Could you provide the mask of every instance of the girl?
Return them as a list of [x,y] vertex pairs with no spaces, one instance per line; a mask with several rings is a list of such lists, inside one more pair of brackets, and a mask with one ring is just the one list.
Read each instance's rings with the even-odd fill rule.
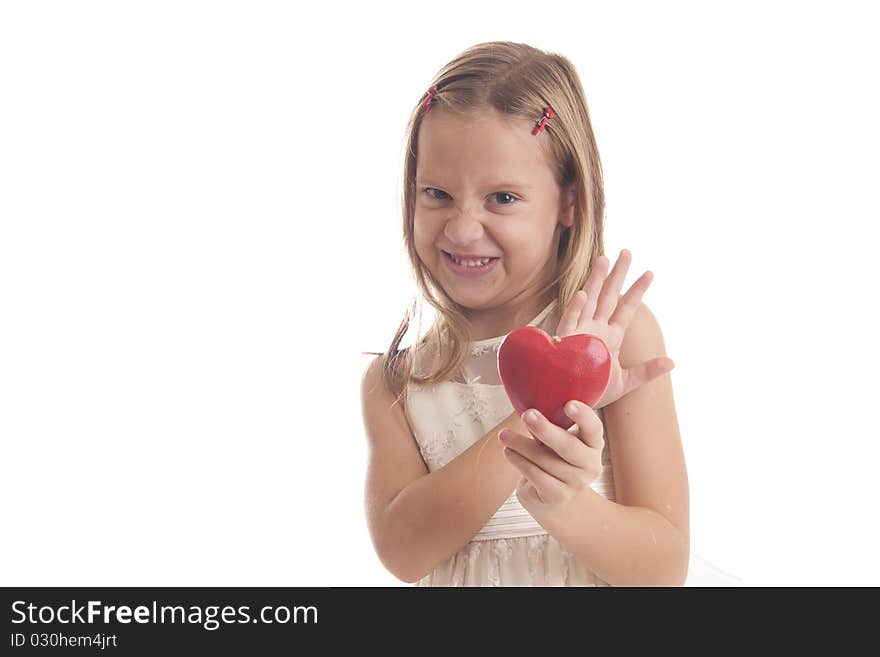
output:
[[[688,483],[669,376],[674,363],[666,357],[659,323],[641,300],[653,277],[648,271],[620,296],[632,255],[624,249],[610,272],[603,244],[604,195],[600,162],[581,82],[568,59],[520,44],[493,41],[468,49],[443,68],[414,110],[408,128],[403,204],[405,244],[419,289],[438,314],[430,332],[407,349],[398,348],[413,315],[408,312],[386,352],[369,364],[362,381],[363,416],[370,449],[364,505],[372,541],[382,563],[399,579],[422,586],[567,586],[684,585],[694,566],[715,576],[710,585],[730,582],[690,553]],[[573,426],[568,431],[552,424],[536,410],[515,414],[498,376],[497,353],[505,334],[527,323],[556,336],[591,333],[603,339],[612,355],[612,375],[606,391],[593,408],[577,401],[565,405]]]

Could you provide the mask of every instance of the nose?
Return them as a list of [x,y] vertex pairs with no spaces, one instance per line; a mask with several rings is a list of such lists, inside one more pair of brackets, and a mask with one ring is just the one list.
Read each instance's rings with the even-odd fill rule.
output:
[[444,235],[452,244],[463,247],[478,240],[483,236],[484,230],[482,223],[476,218],[472,212],[466,211],[460,211],[448,219],[444,228]]

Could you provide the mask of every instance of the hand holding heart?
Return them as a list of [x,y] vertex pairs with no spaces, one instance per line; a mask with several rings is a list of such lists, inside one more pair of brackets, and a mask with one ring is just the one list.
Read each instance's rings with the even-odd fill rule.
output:
[[588,334],[601,338],[611,355],[611,368],[609,381],[602,396],[592,407],[597,410],[616,401],[638,387],[672,370],[675,364],[668,358],[656,358],[623,370],[619,361],[619,354],[625,333],[640,304],[642,298],[653,279],[651,272],[645,272],[621,298],[620,293],[631,259],[631,252],[623,249],[611,273],[606,279],[609,260],[605,255],[598,257],[583,289],[577,292],[559,322],[556,334],[560,338],[577,334]]
[[[534,333],[520,333],[504,354],[505,343],[499,353],[499,371],[515,409],[519,412],[530,406],[521,416],[533,438],[506,429],[498,437],[506,446],[504,454],[523,476],[516,490],[520,503],[533,514],[563,505],[590,485],[602,472],[601,453],[604,446],[604,430],[596,410],[612,403],[644,384],[670,371],[674,365],[669,358],[656,358],[624,370],[619,363],[619,354],[625,333],[652,279],[651,272],[645,272],[621,298],[620,292],[631,258],[628,250],[623,250],[610,276],[606,277],[609,261],[604,255],[598,258],[584,288],[577,293],[560,319],[556,333],[557,338],[579,336],[571,345],[590,350],[589,354],[574,353],[566,342],[551,342],[544,333],[542,339]],[[555,397],[576,389],[585,400],[599,399],[591,407],[585,402]],[[534,408],[534,404],[541,405],[550,416],[546,417]],[[542,368],[534,364],[543,358],[550,366]],[[607,349],[597,347],[595,339],[586,336],[598,337]],[[562,427],[568,423],[562,413],[575,423],[567,430]]]
[[523,475],[516,490],[517,497],[524,508],[534,515],[564,504],[589,486],[602,472],[601,455],[604,444],[604,435],[602,423],[595,411],[583,402],[569,402],[564,410],[574,423],[567,431],[549,421],[537,411],[532,410],[524,413],[522,419],[537,440],[506,429],[499,433],[499,438],[505,446],[504,455]]

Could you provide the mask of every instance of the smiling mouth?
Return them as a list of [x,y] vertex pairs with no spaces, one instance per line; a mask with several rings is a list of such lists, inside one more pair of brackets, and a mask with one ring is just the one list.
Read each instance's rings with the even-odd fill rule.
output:
[[462,256],[443,251],[445,257],[454,263],[458,265],[477,268],[485,266],[498,259],[497,257],[485,256]]

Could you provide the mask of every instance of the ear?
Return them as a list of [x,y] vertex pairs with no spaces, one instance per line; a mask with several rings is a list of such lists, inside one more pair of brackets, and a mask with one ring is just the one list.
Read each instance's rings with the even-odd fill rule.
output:
[[560,204],[558,221],[563,227],[570,228],[574,222],[575,202],[576,200],[575,185],[573,182],[561,190],[560,197]]

